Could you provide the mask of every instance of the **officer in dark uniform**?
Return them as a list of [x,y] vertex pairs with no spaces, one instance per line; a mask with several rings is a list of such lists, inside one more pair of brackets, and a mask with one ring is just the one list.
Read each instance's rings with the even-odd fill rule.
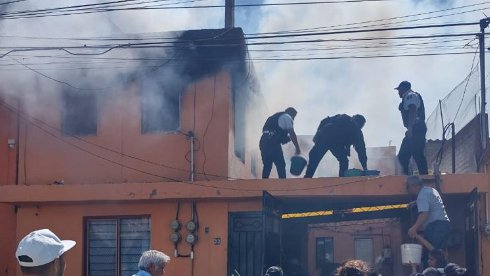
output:
[[409,162],[411,157],[413,157],[417,165],[420,176],[428,174],[427,161],[425,155],[426,134],[427,130],[425,122],[425,109],[423,99],[419,93],[412,91],[410,82],[406,81],[402,81],[395,89],[398,90],[398,93],[402,101],[398,106],[402,116],[403,123],[407,130],[398,154],[398,158],[405,175],[409,175]]
[[314,175],[319,163],[329,149],[339,162],[339,176],[342,177],[344,176],[349,164],[348,156],[350,156],[350,148],[352,144],[358,154],[359,160],[364,170],[367,170],[367,162],[366,149],[362,129],[366,121],[362,115],[349,116],[345,114],[339,114],[332,117],[328,117],[322,120],[313,139],[315,144],[309,153],[309,160],[305,176],[305,178],[310,178]]
[[261,155],[264,167],[263,166],[262,178],[268,178],[272,169],[273,163],[276,167],[279,178],[286,178],[286,165],[283,154],[282,145],[292,141],[296,149],[296,155],[300,154],[300,149],[294,129],[293,122],[297,112],[294,108],[290,107],[283,112],[279,112],[269,117],[266,121],[263,127],[263,133],[260,140],[260,145]]

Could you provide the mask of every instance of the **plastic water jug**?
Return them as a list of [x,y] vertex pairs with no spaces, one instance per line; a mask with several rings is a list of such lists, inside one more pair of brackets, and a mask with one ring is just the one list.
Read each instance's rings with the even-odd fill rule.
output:
[[307,163],[306,159],[303,157],[298,155],[291,157],[291,163],[290,172],[292,175],[299,176],[302,172],[304,169]]

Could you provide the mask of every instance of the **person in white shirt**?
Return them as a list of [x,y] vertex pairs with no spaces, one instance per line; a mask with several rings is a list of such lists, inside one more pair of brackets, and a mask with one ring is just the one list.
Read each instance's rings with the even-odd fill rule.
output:
[[290,107],[283,112],[279,112],[269,117],[266,121],[263,127],[263,133],[260,140],[260,145],[259,143],[263,165],[262,179],[269,178],[273,163],[276,167],[279,178],[286,178],[286,171],[285,167],[286,165],[283,154],[282,145],[292,141],[296,149],[296,155],[301,153],[300,149],[294,129],[293,121],[297,114],[297,112],[294,108]]
[[407,129],[398,154],[398,158],[405,175],[409,175],[409,162],[411,157],[413,157],[417,165],[418,171],[420,175],[424,175],[428,174],[428,170],[427,161],[425,155],[425,145],[427,128],[425,122],[425,109],[423,100],[419,93],[415,92],[411,89],[411,83],[407,81],[402,81],[395,89],[398,93],[402,101],[399,105],[399,109],[401,113],[404,126]]

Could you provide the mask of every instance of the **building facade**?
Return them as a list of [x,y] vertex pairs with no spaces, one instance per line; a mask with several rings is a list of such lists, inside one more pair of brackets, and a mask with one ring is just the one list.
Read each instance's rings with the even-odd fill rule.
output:
[[[163,64],[122,77],[124,84],[108,90],[85,91],[50,84],[29,95],[1,91],[0,117],[0,214],[4,222],[0,230],[0,275],[21,275],[14,254],[18,240],[34,229],[49,228],[62,238],[76,240],[78,245],[67,253],[67,275],[133,275],[142,250],[154,249],[166,252],[173,259],[166,269],[168,275],[228,275],[259,276],[269,265],[281,265],[287,268],[296,263],[308,270],[311,275],[319,275],[322,262],[338,263],[349,256],[376,260],[383,250],[390,248],[393,257],[387,271],[405,271],[398,258],[400,243],[408,241],[406,232],[414,216],[403,206],[411,200],[406,194],[403,176],[256,180],[261,168],[257,150],[261,126],[261,99],[247,55],[245,39],[241,29],[188,31],[177,34]],[[483,226],[487,225],[486,202],[490,179],[487,174],[443,175],[441,186],[455,233],[451,259],[483,275],[490,274],[488,266],[483,265],[490,249]],[[389,231],[390,243],[379,239],[379,229],[389,222],[398,223]],[[344,225],[374,221],[377,227],[370,229]],[[372,250],[356,251],[357,247],[367,248],[371,238]],[[95,81],[80,81],[92,85]],[[344,234],[337,233],[340,226]],[[344,236],[349,230],[353,235]]]

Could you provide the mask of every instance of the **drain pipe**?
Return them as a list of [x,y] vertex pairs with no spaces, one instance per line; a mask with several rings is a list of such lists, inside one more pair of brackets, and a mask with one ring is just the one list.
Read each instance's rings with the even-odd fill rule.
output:
[[188,135],[190,142],[190,182],[194,182],[195,176],[195,164],[194,149],[195,137],[193,132],[189,130]]

